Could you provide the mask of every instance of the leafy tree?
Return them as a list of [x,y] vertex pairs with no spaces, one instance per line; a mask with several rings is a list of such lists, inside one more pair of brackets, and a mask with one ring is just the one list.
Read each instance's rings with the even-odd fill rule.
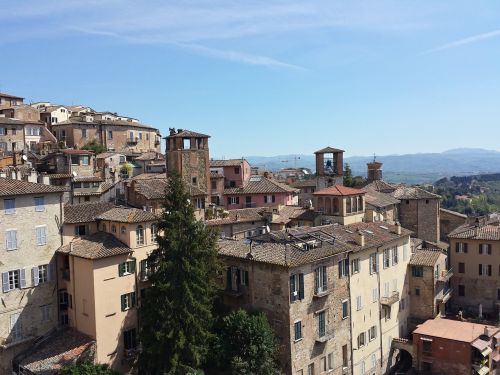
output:
[[195,219],[193,206],[190,201],[190,197],[182,180],[177,174],[169,178],[163,205],[164,210],[159,223],[158,249],[154,250],[147,259],[152,268],[152,273],[149,279],[152,285],[147,291],[145,300],[140,309],[142,351],[139,358],[139,374],[166,374],[170,375],[197,374],[207,356],[209,343],[212,338],[211,330],[213,319],[213,303],[217,288],[217,273],[218,269],[216,243],[217,233]]
[[352,170],[349,164],[347,163],[346,162],[343,178],[343,182],[344,186],[351,187],[353,187],[355,182],[354,183],[352,172]]
[[88,142],[82,147],[82,150],[86,150],[93,151],[96,155],[107,151],[106,147],[103,145],[99,143],[98,143],[96,139],[93,139]]
[[278,344],[273,331],[268,322],[266,315],[262,313],[249,314],[246,310],[240,310],[233,312],[223,318],[222,326],[219,334],[216,340],[216,347],[214,352],[220,354],[219,365],[225,366],[224,370],[230,370],[230,374],[247,375],[259,374],[262,375],[276,375],[281,373],[277,364]]
[[119,373],[110,369],[109,369],[108,365],[102,364],[94,364],[91,362],[84,362],[79,364],[64,366],[61,371],[62,375],[118,375]]

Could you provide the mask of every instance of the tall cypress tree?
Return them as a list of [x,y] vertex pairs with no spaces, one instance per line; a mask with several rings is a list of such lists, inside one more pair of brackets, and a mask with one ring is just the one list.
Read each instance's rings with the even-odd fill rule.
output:
[[216,245],[217,233],[195,219],[193,206],[190,201],[190,197],[182,180],[177,174],[169,179],[166,191],[163,214],[159,223],[158,249],[154,250],[147,259],[152,268],[150,279],[152,286],[147,290],[144,302],[140,308],[142,351],[139,358],[139,369],[141,374],[166,374],[171,375],[186,374],[200,367],[207,355],[209,342],[212,337],[211,333],[213,300],[217,289],[217,254]]

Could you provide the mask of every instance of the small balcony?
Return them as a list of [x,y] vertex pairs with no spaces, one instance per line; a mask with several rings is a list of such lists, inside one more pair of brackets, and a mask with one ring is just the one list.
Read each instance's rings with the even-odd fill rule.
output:
[[128,138],[127,140],[127,144],[132,145],[136,145],[138,143],[139,139],[138,137],[131,137],[133,138]]
[[322,334],[318,334],[315,340],[317,343],[321,343],[321,344],[325,343],[334,337],[334,336],[333,332],[329,332],[327,331],[325,332],[320,333]]
[[440,303],[445,303],[449,301],[451,297],[452,293],[453,290],[450,288],[447,289],[442,291],[438,293],[438,294],[436,297],[437,302]]
[[396,303],[399,302],[400,299],[399,292],[395,291],[393,291],[391,295],[387,296],[384,296],[380,298],[380,303],[383,305],[387,306],[391,306]]
[[314,298],[318,299],[323,298],[329,295],[332,292],[328,289],[318,288],[314,290],[313,297]]
[[442,270],[440,274],[436,276],[436,281],[442,283],[447,283],[453,275],[454,274],[453,269],[453,268],[448,269],[450,270]]

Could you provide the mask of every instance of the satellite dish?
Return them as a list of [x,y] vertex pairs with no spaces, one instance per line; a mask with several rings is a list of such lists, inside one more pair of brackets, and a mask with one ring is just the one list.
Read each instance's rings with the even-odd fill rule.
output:
[[22,159],[23,161],[27,161],[28,159],[26,155],[22,155]]
[[72,174],[73,177],[76,177],[78,175],[76,171],[73,171]]

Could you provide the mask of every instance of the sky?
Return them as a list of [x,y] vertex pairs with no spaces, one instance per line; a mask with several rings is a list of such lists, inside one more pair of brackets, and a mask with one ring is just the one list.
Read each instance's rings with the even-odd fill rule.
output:
[[225,158],[259,155],[308,154],[326,146],[343,148],[347,155],[376,155],[434,152],[463,147],[476,147],[500,150],[500,1],[426,0],[348,0],[287,0],[198,0],[141,1],[119,0],[35,0],[11,1],[0,0],[0,91],[25,97],[27,101],[49,101],[61,104],[84,104],[101,111],[107,110],[138,118],[142,122],[160,129],[164,136],[172,126],[210,134],[210,157]]

